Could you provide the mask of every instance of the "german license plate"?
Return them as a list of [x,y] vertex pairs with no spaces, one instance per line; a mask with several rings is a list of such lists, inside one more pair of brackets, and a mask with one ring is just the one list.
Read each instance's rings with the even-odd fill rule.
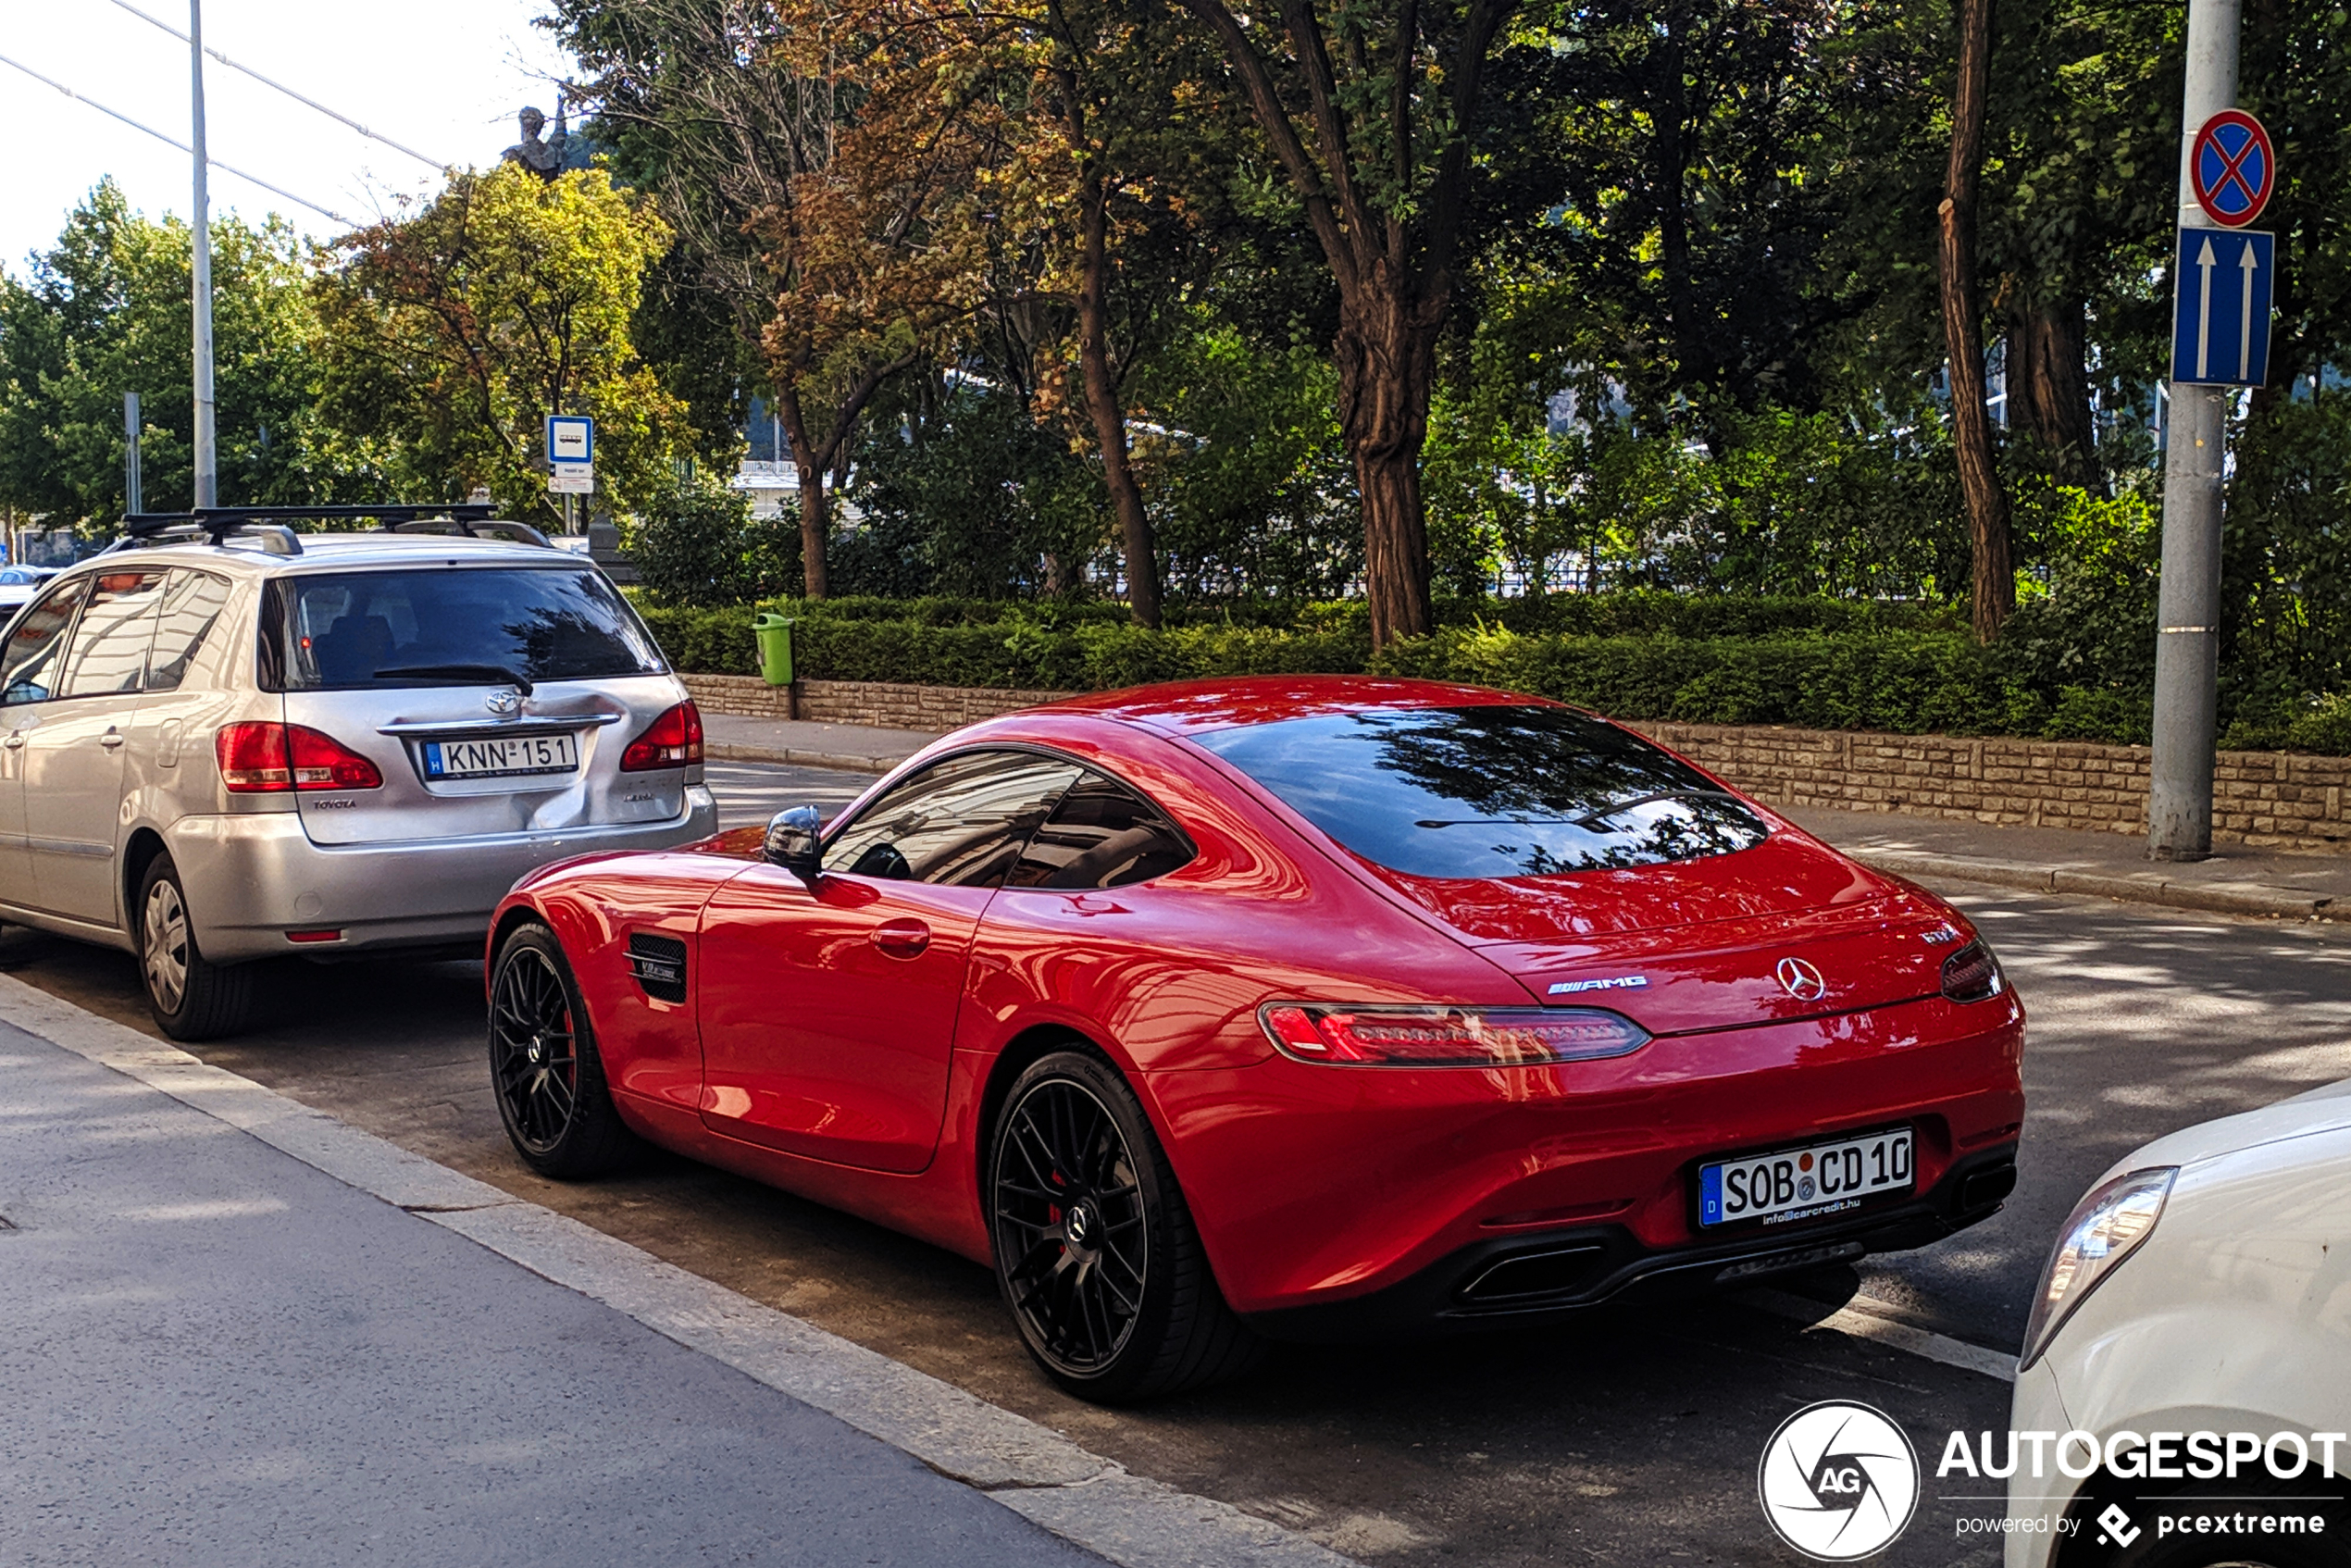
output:
[[425,775],[432,779],[490,778],[576,772],[578,765],[577,737],[569,733],[425,742],[422,748]]
[[1908,1126],[1705,1164],[1698,1170],[1700,1226],[1759,1221],[1769,1226],[1829,1215],[1855,1208],[1865,1197],[1911,1189],[1915,1182],[1913,1129]]

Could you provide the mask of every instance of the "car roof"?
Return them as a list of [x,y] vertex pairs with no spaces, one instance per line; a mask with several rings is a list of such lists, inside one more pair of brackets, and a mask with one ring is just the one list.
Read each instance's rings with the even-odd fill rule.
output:
[[227,568],[236,575],[263,577],[367,567],[427,565],[466,566],[578,566],[588,564],[578,554],[504,540],[439,534],[365,533],[300,533],[302,553],[293,556],[267,551],[259,535],[232,535],[221,545],[196,540],[178,540],[111,550],[76,564],[75,569],[109,570],[148,565],[202,565]]
[[1375,676],[1293,675],[1227,678],[1175,682],[1073,697],[1028,712],[1086,714],[1180,733],[1192,733],[1317,716],[1447,707],[1548,703],[1548,699],[1454,683]]

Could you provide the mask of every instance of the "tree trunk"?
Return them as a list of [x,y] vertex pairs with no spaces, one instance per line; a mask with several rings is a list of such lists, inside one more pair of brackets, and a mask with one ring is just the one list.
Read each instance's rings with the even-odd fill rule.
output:
[[2079,300],[2022,300],[2019,302],[2011,318],[2009,376],[2012,406],[2041,447],[2053,478],[2060,484],[2088,487],[2097,482],[2085,364],[2084,310]]
[[1411,299],[1387,263],[1381,262],[1343,302],[1334,350],[1340,380],[1342,429],[1357,478],[1364,525],[1366,589],[1374,650],[1399,638],[1424,635],[1432,629],[1428,549],[1419,470],[1435,375],[1435,346],[1447,303],[1440,292]]
[[777,392],[777,406],[793,460],[798,482],[800,527],[803,565],[803,592],[808,600],[823,600],[827,595],[827,546],[829,535],[829,499],[826,492],[827,462],[809,439],[797,389],[787,380]]
[[1131,618],[1137,626],[1156,629],[1161,624],[1160,589],[1152,526],[1130,465],[1126,429],[1109,357],[1106,296],[1108,271],[1106,188],[1098,164],[1088,171],[1082,194],[1082,279],[1079,304],[1080,354],[1085,396],[1102,459],[1105,480],[1121,532]]
[[1991,38],[1992,0],[1957,0],[1959,53],[1946,196],[1939,207],[1940,299],[1949,366],[1955,442],[1972,541],[1972,620],[1978,641],[1990,642],[2015,606],[2015,593],[2009,504],[1996,466],[1985,393],[1984,356],[1977,308],[1974,269],[1974,218],[1981,166]]

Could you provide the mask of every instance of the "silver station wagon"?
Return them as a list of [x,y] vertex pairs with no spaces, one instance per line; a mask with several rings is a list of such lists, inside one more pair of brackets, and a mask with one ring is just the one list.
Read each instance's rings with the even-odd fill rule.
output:
[[714,832],[716,804],[703,782],[701,716],[640,619],[597,568],[516,525],[378,510],[398,520],[386,531],[297,534],[261,510],[132,519],[124,541],[61,574],[10,622],[0,648],[0,919],[133,952],[157,1023],[175,1039],[203,1039],[238,1028],[253,999],[255,959],[478,945],[494,904],[519,876],[549,861],[594,851],[666,847]]

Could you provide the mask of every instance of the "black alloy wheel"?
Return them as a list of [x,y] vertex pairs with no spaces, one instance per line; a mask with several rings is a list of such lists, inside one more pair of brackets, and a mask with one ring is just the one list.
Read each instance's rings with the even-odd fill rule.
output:
[[494,964],[489,1024],[489,1053],[494,1093],[509,1139],[524,1161],[541,1175],[563,1179],[591,1177],[612,1170],[627,1157],[634,1142],[612,1103],[586,1014],[557,938],[544,927],[526,924],[502,943]]
[[1175,1176],[1131,1090],[1110,1064],[1088,1053],[1064,1051],[1033,1063],[1014,1082],[993,1126],[986,1181],[998,1278],[1024,1341],[1047,1375],[1073,1393],[1102,1403],[1136,1400],[1204,1385],[1238,1372],[1255,1359],[1260,1344],[1226,1306],[1212,1275]]

